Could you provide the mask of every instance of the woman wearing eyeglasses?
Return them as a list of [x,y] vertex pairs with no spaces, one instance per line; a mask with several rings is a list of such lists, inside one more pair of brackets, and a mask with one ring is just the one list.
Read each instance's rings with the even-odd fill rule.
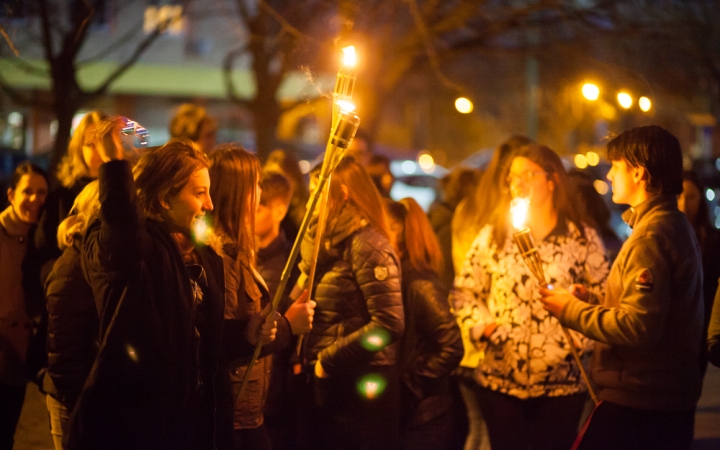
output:
[[[502,196],[487,225],[480,230],[456,279],[452,298],[460,326],[477,348],[485,352],[475,372],[476,391],[482,413],[486,419],[492,450],[515,449],[554,449],[571,448],[587,394],[567,341],[558,321],[543,310],[539,293],[540,286],[526,265],[512,238],[513,229],[510,222],[509,203],[512,198],[521,197],[530,199],[527,222],[536,243],[547,279],[554,286],[568,287],[577,283],[600,296],[603,290],[608,268],[602,243],[595,230],[581,221],[579,213],[570,202],[567,176],[558,155],[547,147],[531,144],[519,148],[509,159]],[[591,347],[590,341],[574,333],[575,343],[586,358]]]

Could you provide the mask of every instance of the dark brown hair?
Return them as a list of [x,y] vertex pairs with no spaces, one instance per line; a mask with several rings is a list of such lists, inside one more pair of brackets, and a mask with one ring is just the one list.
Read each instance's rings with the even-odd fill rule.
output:
[[411,198],[405,198],[397,202],[387,199],[385,205],[389,219],[402,226],[402,231],[396,239],[396,248],[400,254],[406,255],[412,267],[416,270],[422,272],[430,272],[440,276],[444,268],[443,256],[437,238],[425,213],[415,200]]
[[48,175],[41,167],[28,161],[24,161],[17,166],[14,171],[12,176],[10,185],[8,187],[13,190],[16,189],[18,184],[23,176],[29,174],[33,173],[42,176],[45,180],[47,185],[49,185]]
[[683,164],[681,147],[678,139],[668,131],[658,125],[650,125],[630,129],[610,140],[607,145],[607,153],[609,161],[616,161],[623,160],[633,167],[644,167],[648,175],[647,183],[650,188],[666,195],[679,195],[683,192],[682,179]]
[[215,231],[222,236],[224,244],[229,244],[234,248],[228,253],[232,256],[240,258],[248,264],[254,265],[255,246],[254,227],[255,220],[256,188],[260,175],[260,163],[256,156],[250,153],[237,144],[223,144],[215,147],[210,156],[211,165],[209,171],[211,182],[210,194],[214,205],[212,213]]
[[161,220],[163,209],[162,202],[179,193],[187,183],[195,171],[209,166],[206,156],[187,141],[182,139],[174,139],[160,147],[150,148],[142,155],[134,170],[138,201],[145,216],[157,220]]
[[292,195],[292,187],[287,177],[278,172],[267,172],[262,175],[260,182],[260,186],[262,190],[260,201],[260,204],[267,206],[273,199],[280,199],[287,207],[290,203]]

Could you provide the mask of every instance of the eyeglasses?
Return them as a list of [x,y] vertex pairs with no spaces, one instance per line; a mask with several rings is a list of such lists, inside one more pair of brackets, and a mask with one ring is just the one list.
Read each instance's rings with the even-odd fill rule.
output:
[[506,183],[509,185],[513,183],[514,181],[519,180],[525,183],[529,183],[537,176],[542,174],[546,176],[548,172],[542,171],[527,170],[519,174],[509,173],[506,178]]

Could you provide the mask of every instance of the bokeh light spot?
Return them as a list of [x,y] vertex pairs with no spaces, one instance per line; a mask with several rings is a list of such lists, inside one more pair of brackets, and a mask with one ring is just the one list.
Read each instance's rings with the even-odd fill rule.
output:
[[592,83],[587,83],[582,86],[582,94],[587,100],[594,101],[598,99],[600,91],[598,86]]
[[468,98],[460,97],[455,100],[455,106],[457,111],[463,114],[468,114],[472,112],[474,108],[473,104]]
[[357,385],[358,392],[364,399],[372,400],[382,395],[387,386],[387,381],[381,374],[368,374],[360,379]]
[[364,335],[361,339],[361,343],[364,348],[369,351],[375,352],[381,350],[387,346],[390,341],[390,336],[387,330],[383,329],[376,329]]

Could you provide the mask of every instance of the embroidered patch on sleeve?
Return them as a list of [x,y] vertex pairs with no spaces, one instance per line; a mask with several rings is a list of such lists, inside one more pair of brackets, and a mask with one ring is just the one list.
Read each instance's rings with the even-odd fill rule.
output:
[[654,279],[651,271],[647,268],[643,268],[640,273],[635,280],[635,285],[637,289],[642,291],[651,292],[653,288],[654,284]]
[[389,275],[388,267],[379,265],[375,267],[374,271],[374,275],[377,281],[383,281],[387,279]]

